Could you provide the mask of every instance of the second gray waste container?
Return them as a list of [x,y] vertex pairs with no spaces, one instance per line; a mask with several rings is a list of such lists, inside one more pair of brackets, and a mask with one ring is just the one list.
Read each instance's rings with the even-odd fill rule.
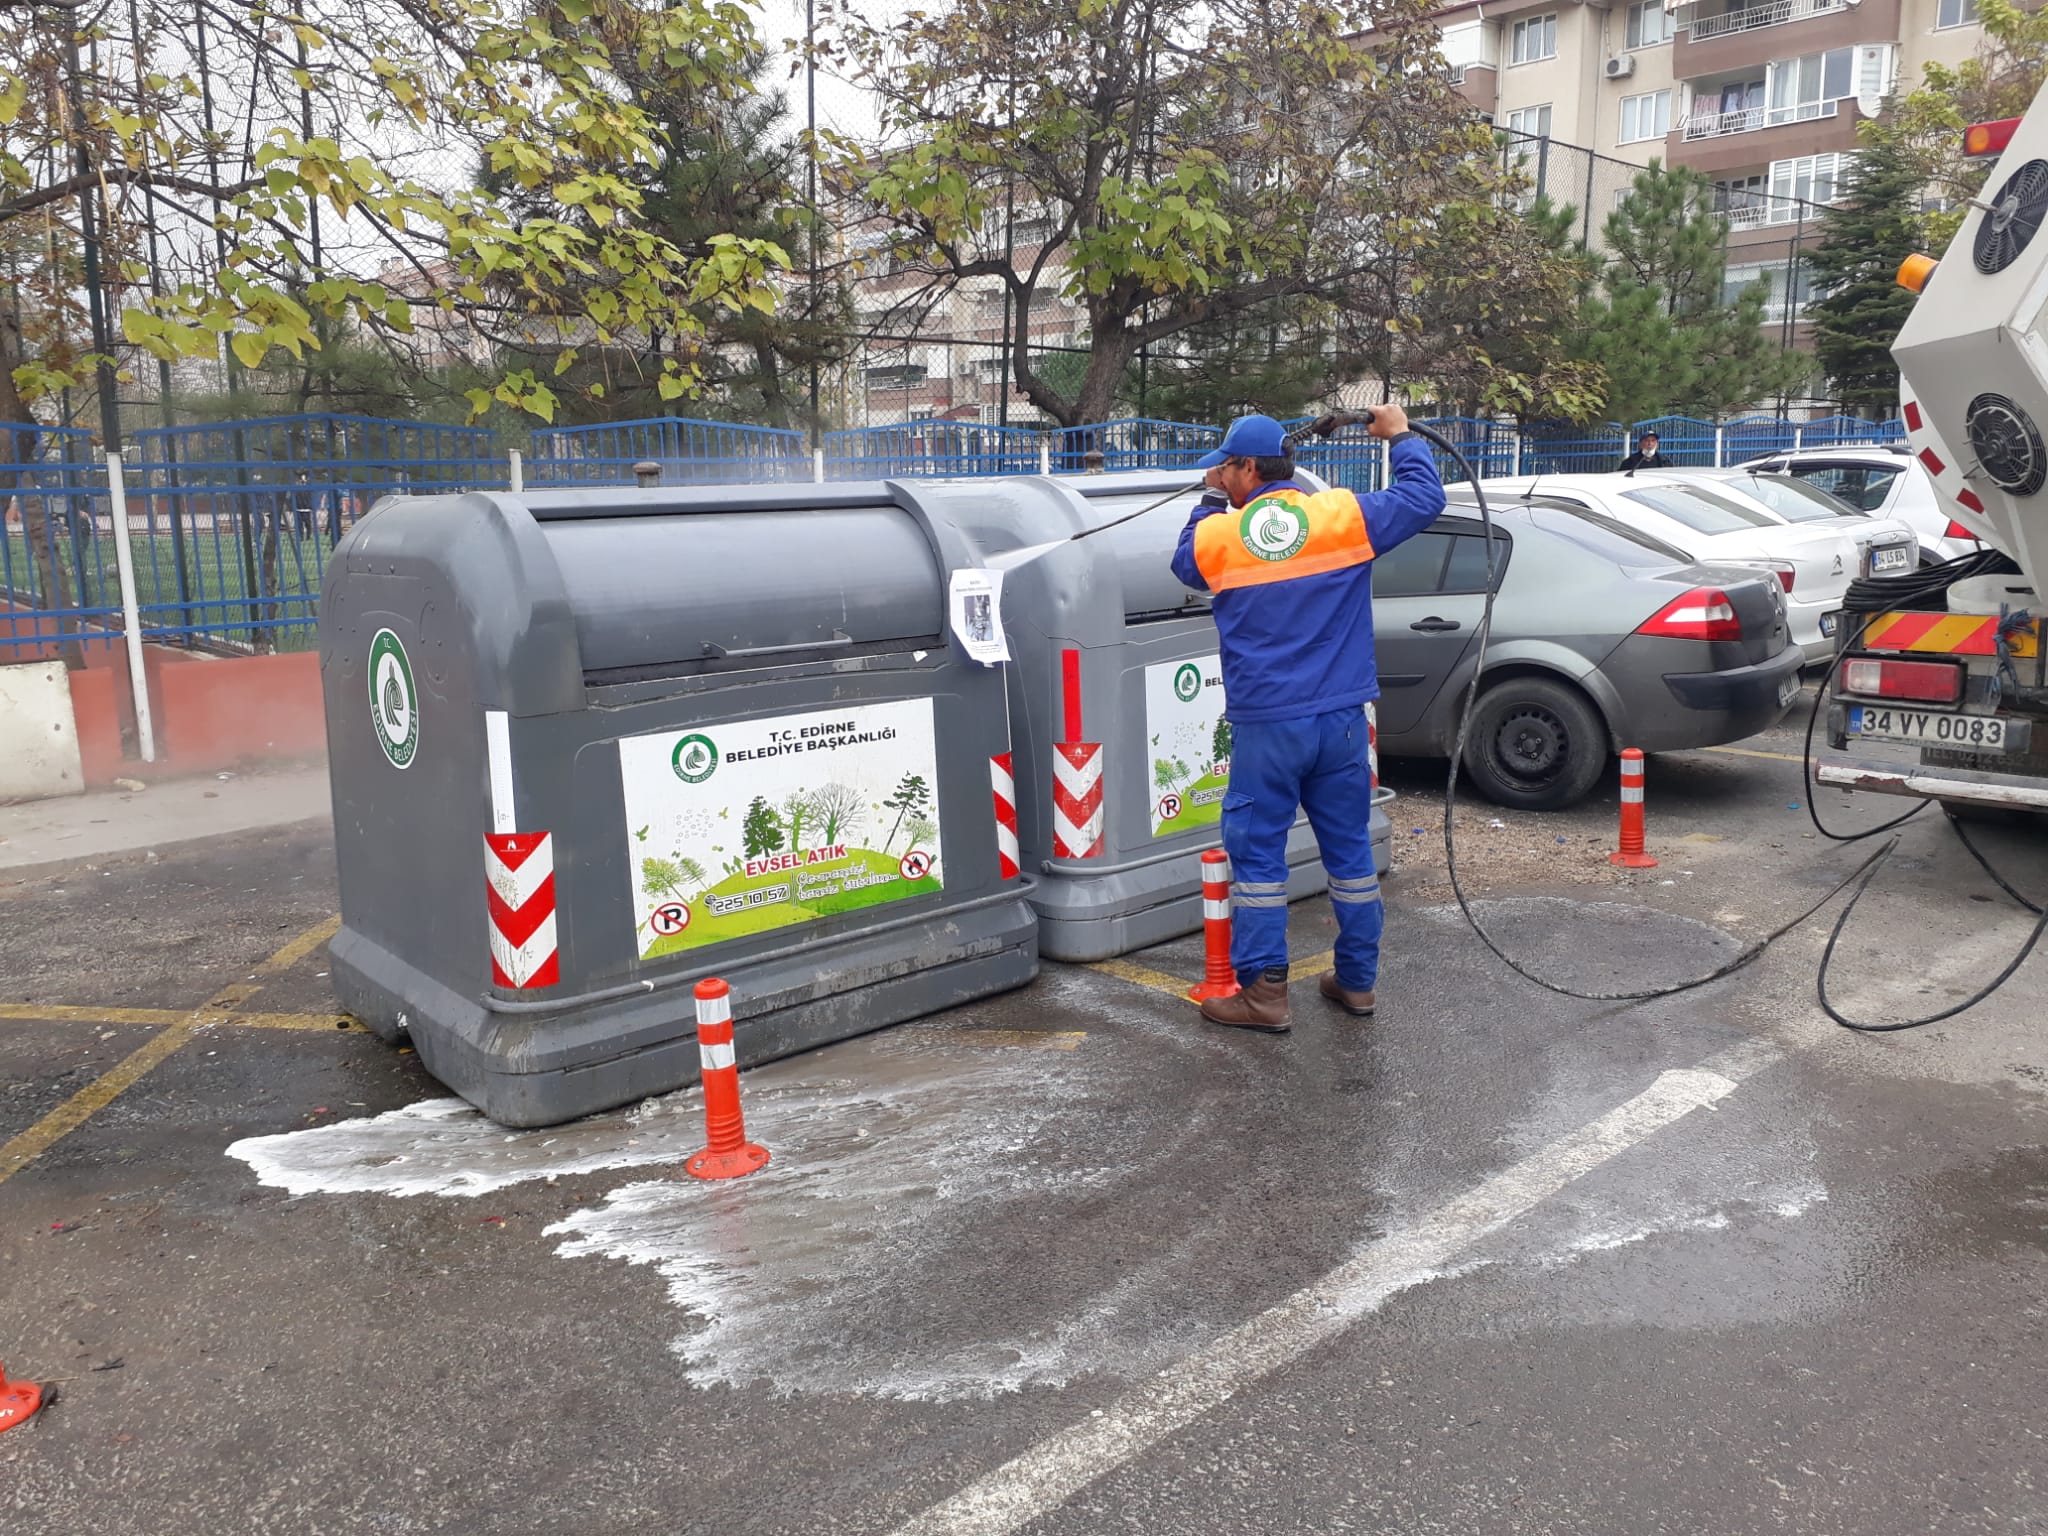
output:
[[933,485],[845,484],[479,493],[387,501],[345,537],[328,566],[320,631],[342,911],[333,969],[342,1004],[389,1039],[408,1031],[428,1070],[503,1124],[547,1124],[695,1081],[700,1069],[689,983],[713,973],[731,982],[738,1059],[753,1063],[1024,984],[1036,970],[1036,925],[1023,881],[1003,870],[990,784],[1009,747],[1002,671],[969,663],[945,626],[946,571],[974,561],[953,520],[968,491]]
[[[1103,960],[1201,928],[1199,854],[1220,844],[1220,814],[1230,755],[1217,635],[1207,595],[1187,589],[1171,574],[1169,559],[1198,492],[1191,490],[1130,523],[1043,556],[1007,574],[1001,603],[1015,670],[1010,699],[1023,869],[1039,878],[1031,897],[1040,917],[1040,952],[1061,961]],[[1042,543],[1109,522],[1188,484],[1190,471],[984,480],[980,497],[961,503],[972,538],[988,553]],[[1298,899],[1327,888],[1313,837],[1302,818],[1289,839],[1289,895]],[[1380,792],[1370,822],[1377,866],[1386,869],[1392,839]]]

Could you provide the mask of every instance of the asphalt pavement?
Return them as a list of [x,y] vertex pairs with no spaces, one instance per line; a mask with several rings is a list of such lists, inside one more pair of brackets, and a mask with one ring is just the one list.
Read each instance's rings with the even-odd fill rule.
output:
[[[1985,1005],[1927,1031],[1859,1038],[1820,1016],[1814,974],[1834,906],[1729,980],[1654,1002],[1583,1003],[1520,981],[1482,948],[1450,902],[1432,817],[1440,769],[1402,763],[1380,1015],[1368,1024],[1325,1010],[1301,975],[1291,1037],[1251,1038],[1206,1027],[1173,991],[1201,974],[1194,938],[1103,968],[1049,966],[1031,988],[746,1073],[747,1123],[775,1160],[747,1181],[706,1187],[680,1173],[702,1130],[690,1092],[550,1131],[503,1132],[453,1102],[403,1053],[334,1014],[321,941],[335,911],[329,832],[312,821],[0,875],[0,1361],[59,1392],[39,1418],[0,1437],[0,1508],[6,1529],[109,1533],[989,1533],[1898,1533],[2047,1532],[2048,1049],[2039,958]],[[1591,991],[1646,987],[1703,973],[1820,897],[1871,850],[1810,835],[1793,734],[1781,730],[1728,752],[1651,759],[1649,872],[1609,869],[1614,793],[1559,817],[1466,810],[1459,851],[1483,922],[1541,973]],[[1933,1011],[1988,980],[2031,930],[1930,811],[1909,823],[1838,948],[1837,1001],[1873,1019]],[[1983,844],[2021,890],[2048,895],[2048,837],[2006,826]],[[1291,910],[1296,954],[1328,949],[1327,903]],[[1867,826],[1895,806],[1829,799],[1831,820]]]

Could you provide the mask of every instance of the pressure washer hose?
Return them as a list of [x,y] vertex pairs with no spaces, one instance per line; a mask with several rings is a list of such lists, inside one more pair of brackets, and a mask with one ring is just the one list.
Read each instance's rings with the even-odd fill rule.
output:
[[[1728,961],[1696,979],[1634,991],[1606,992],[1578,990],[1543,978],[1505,952],[1484,927],[1464,893],[1458,876],[1453,821],[1461,762],[1476,711],[1499,576],[1490,510],[1481,480],[1457,445],[1432,428],[1413,422],[1410,429],[1451,457],[1471,485],[1480,515],[1486,550],[1487,578],[1473,664],[1450,761],[1445,794],[1443,833],[1449,879],[1462,916],[1488,950],[1518,975],[1551,993],[1587,1001],[1641,1001],[1682,994],[1726,977],[1750,965],[1772,945],[1811,918],[1846,888],[1856,887],[1831,929],[1816,976],[1820,1008],[1839,1026],[1865,1033],[1897,1032],[1952,1018],[1990,997],[2018,970],[2048,930],[2048,903],[2036,908],[2013,889],[1964,835],[1964,844],[2005,892],[2041,915],[2015,957],[1990,983],[1960,1003],[1924,1018],[1882,1023],[1856,1022],[1839,1011],[1827,994],[1828,969],[1837,944],[1855,908],[1899,843],[1897,834],[1797,916],[1754,941]],[[1850,647],[1843,646],[1821,682],[1805,740],[1806,799],[1817,829],[1821,823],[1811,808],[1812,731],[1832,676]],[[1344,425],[1371,422],[1370,412],[1361,416],[1321,418],[1313,427],[1322,437]],[[1855,841],[1891,830],[1915,813],[1910,812],[1867,832],[1845,835],[1820,830],[1839,841]]]

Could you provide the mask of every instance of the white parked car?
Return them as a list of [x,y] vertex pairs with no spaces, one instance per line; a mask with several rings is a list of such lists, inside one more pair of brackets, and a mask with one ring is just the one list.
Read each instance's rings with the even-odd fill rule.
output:
[[1785,450],[1753,458],[1740,467],[1795,475],[1860,511],[1898,519],[1914,529],[1924,563],[1938,563],[1976,552],[1985,546],[1952,517],[1925,468],[1903,447],[1864,446]]
[[1832,659],[1832,630],[1848,584],[1858,573],[1859,551],[1852,539],[1832,526],[1787,524],[1708,485],[1678,479],[1609,473],[1588,475],[1545,475],[1484,482],[1488,500],[1506,502],[1538,489],[1545,498],[1570,501],[1623,526],[1642,531],[1704,563],[1745,566],[1773,571],[1784,591],[1789,634],[1811,663]]
[[1744,469],[1689,468],[1658,471],[1654,477],[1706,484],[1719,493],[1762,511],[1778,522],[1831,528],[1848,536],[1860,552],[1854,575],[1891,575],[1913,570],[1919,563],[1918,537],[1910,525],[1899,519],[1855,511],[1825,491],[1795,476]]

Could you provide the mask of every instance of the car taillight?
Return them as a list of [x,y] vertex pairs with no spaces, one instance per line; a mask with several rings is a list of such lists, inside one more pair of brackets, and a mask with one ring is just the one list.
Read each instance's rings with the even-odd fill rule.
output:
[[1775,574],[1784,593],[1789,595],[1793,590],[1796,577],[1796,572],[1794,568],[1789,566],[1775,566],[1770,568]]
[[1725,593],[1717,589],[1698,588],[1690,591],[1675,599],[1638,627],[1637,633],[1662,637],[1714,641],[1741,640],[1741,623]]
[[1944,537],[1958,539],[1978,541],[1980,536],[1951,518],[1944,532]]
[[1863,658],[1846,661],[1842,671],[1842,691],[1870,697],[1937,703],[1956,703],[1962,698],[1964,671],[1960,665],[1948,662],[1904,661]]

